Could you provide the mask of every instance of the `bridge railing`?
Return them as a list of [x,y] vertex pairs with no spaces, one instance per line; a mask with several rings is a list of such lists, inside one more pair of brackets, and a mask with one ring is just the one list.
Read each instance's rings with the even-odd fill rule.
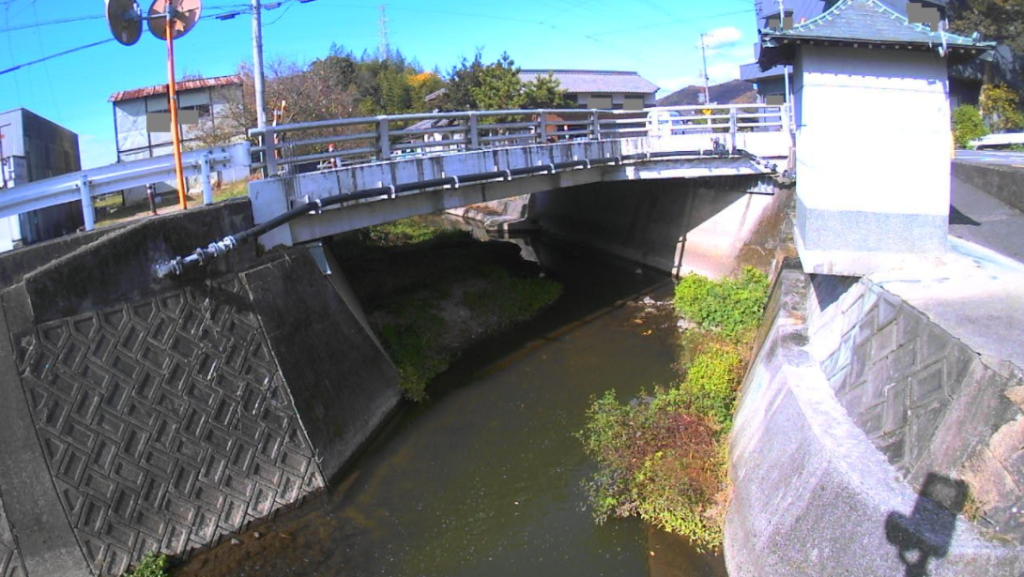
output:
[[758,104],[660,107],[637,111],[582,109],[543,109],[431,113],[349,118],[289,124],[249,130],[250,135],[261,143],[252,149],[261,159],[253,165],[268,175],[298,173],[372,162],[493,148],[549,143],[567,140],[603,140],[644,136],[654,137],[696,135],[722,134],[721,141],[730,148],[735,148],[739,132],[782,132],[785,128],[787,115],[782,107]]

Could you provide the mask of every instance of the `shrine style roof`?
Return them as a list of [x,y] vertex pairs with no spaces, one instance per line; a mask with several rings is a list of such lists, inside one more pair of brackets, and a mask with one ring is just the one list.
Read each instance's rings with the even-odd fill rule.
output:
[[941,26],[934,30],[928,24],[911,22],[906,15],[895,10],[881,0],[840,0],[835,6],[812,19],[795,25],[789,29],[767,29],[761,31],[762,52],[760,62],[762,69],[775,64],[791,60],[793,50],[778,49],[804,44],[921,50],[937,50],[942,56],[955,51],[977,56],[993,48],[996,43],[980,41],[977,36],[967,37],[944,31]]

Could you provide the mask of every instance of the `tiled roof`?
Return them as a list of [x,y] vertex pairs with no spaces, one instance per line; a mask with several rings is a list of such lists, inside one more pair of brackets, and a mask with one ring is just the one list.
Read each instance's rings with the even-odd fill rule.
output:
[[[225,76],[197,79],[180,81],[175,84],[176,91],[183,91],[211,87],[237,85],[242,85],[242,78],[238,75]],[[126,90],[115,93],[109,99],[110,102],[116,102],[134,99],[161,94],[165,94],[168,90],[168,86],[166,83],[148,87]]]
[[561,88],[571,94],[590,93],[607,93],[652,94],[658,91],[658,86],[643,78],[637,72],[623,71],[563,70],[533,69],[535,70],[520,70],[519,79],[524,82],[529,82],[540,76],[547,76],[550,72],[559,83]]
[[762,30],[762,41],[765,47],[774,47],[784,43],[789,39],[793,41],[816,40],[845,42],[862,42],[871,44],[922,45],[938,47],[943,45],[955,48],[969,47],[988,48],[990,44],[979,42],[971,38],[949,33],[934,32],[925,24],[910,23],[906,15],[892,8],[889,4],[896,4],[905,9],[905,2],[884,2],[880,0],[841,0],[833,8],[812,19],[797,25],[788,30]]

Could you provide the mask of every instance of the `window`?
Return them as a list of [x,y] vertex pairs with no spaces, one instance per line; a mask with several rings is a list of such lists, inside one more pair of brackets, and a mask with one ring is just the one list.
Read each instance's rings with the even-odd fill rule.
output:
[[627,95],[624,99],[623,109],[628,110],[642,110],[644,107],[644,96],[631,96]]
[[588,100],[587,107],[593,109],[612,109],[612,99],[611,95],[590,95]]

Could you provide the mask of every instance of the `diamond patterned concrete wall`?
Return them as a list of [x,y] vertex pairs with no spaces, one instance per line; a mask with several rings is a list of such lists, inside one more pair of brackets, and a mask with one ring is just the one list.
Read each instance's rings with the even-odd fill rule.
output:
[[9,525],[2,502],[0,500],[0,577],[24,577],[24,573],[22,569],[22,561]]
[[839,400],[858,424],[899,470],[909,477],[962,386],[974,355],[967,347],[930,322],[919,312],[903,305],[887,293],[868,290],[839,304],[845,308],[842,318],[844,333],[838,349],[824,360],[823,368]]
[[953,471],[970,481],[990,528],[1024,543],[1024,446],[1014,440],[1015,448],[1007,449],[1007,439],[1024,439],[1024,423],[1020,418],[1024,403],[1015,407],[1010,390],[1024,391],[1018,377],[992,369],[978,354],[913,308],[868,280],[837,287],[842,282],[825,278],[816,288],[819,298],[829,301],[810,311],[813,320],[811,346],[840,403],[868,437],[910,483],[918,487],[927,473],[937,471],[946,474]]
[[[179,554],[217,539],[325,484],[312,449],[295,412],[295,406],[241,281],[231,275],[228,281],[185,289],[154,298],[49,322],[14,336],[19,370],[42,447],[63,505],[84,554],[96,571],[118,575],[149,550]],[[0,569],[5,550],[0,532]]]

